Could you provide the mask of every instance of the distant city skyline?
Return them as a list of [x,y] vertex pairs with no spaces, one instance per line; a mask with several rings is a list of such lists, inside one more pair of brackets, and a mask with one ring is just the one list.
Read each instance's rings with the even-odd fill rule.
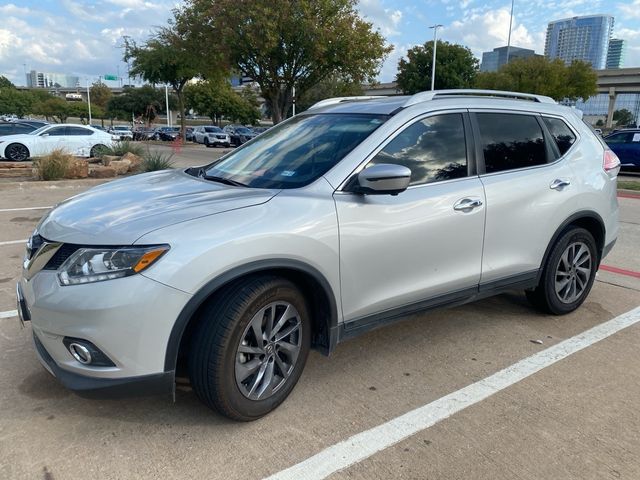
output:
[[[95,0],[90,2],[78,0],[11,0],[0,7],[3,22],[0,26],[0,73],[18,85],[26,85],[26,73],[32,70],[78,76],[81,85],[98,80],[99,75],[120,73],[124,83],[128,83],[127,66],[122,60],[122,36],[129,36],[139,42],[147,39],[157,27],[165,25],[173,8],[181,4],[181,0]],[[428,25],[443,24],[437,35],[439,39],[468,46],[477,58],[482,59],[482,53],[507,45],[511,2],[503,0],[360,0],[357,8],[395,47],[384,63],[378,79],[383,82],[394,80],[398,61],[413,46],[424,44],[433,37]],[[548,23],[558,19],[603,12],[616,18],[613,37],[627,40],[625,67],[640,66],[640,0],[571,0],[565,3],[554,0],[515,0],[511,45],[543,53]],[[120,82],[106,81],[109,86],[118,86]]]

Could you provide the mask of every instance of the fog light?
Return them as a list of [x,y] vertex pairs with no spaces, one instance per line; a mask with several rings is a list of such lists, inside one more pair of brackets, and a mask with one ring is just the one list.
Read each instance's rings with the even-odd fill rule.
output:
[[90,364],[92,360],[91,352],[83,345],[76,343],[70,343],[68,348],[73,357],[79,362],[83,364]]
[[83,339],[68,337],[64,337],[63,342],[72,356],[79,362],[84,365],[88,365],[96,367],[114,367],[115,365],[111,359],[92,343]]

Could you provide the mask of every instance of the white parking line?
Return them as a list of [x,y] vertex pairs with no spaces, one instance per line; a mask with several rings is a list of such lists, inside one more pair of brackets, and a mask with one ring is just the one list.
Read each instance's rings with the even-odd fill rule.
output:
[[16,317],[18,314],[17,310],[12,310],[10,311],[6,311],[0,312],[0,319],[5,318],[9,318]]
[[17,244],[26,243],[28,239],[24,239],[22,240],[6,241],[0,242],[0,246],[7,245]]
[[405,439],[446,419],[456,413],[483,400],[553,364],[640,321],[640,306],[630,311],[518,362],[486,378],[371,429],[355,435],[346,440],[329,447],[317,454],[287,469],[268,477],[268,480],[283,480],[292,479],[319,480],[359,462]]
[[53,208],[52,206],[44,206],[42,207],[32,207],[16,208],[0,209],[0,213],[9,212],[23,211],[32,210],[45,210]]

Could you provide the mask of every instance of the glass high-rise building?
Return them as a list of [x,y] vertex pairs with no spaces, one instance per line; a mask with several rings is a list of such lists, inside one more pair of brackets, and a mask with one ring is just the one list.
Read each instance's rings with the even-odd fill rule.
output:
[[[480,71],[485,72],[497,71],[501,67],[507,63],[507,46],[495,48],[489,52],[483,52],[481,65],[480,67]],[[509,48],[509,59],[514,60],[518,58],[527,58],[537,56],[534,50],[511,46]]]
[[626,41],[622,39],[611,39],[609,43],[606,66],[607,69],[618,69],[623,67],[625,54],[626,50]]
[[545,57],[552,59],[559,58],[568,65],[575,60],[590,62],[594,69],[604,69],[606,65],[609,46],[614,24],[614,18],[609,15],[589,15],[553,21],[548,24],[545,46]]

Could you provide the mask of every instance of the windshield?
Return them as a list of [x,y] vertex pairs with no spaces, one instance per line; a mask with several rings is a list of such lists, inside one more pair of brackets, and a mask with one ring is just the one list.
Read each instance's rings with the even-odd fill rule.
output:
[[210,133],[218,133],[223,132],[221,131],[223,130],[218,127],[205,127],[205,132]]
[[114,130],[129,130],[129,127],[121,126],[116,126],[115,125]]
[[46,125],[29,132],[30,135],[37,135],[41,133],[50,127],[50,125]]
[[300,115],[269,130],[215,164],[207,168],[205,172],[207,176],[222,178],[254,188],[268,188],[285,189],[302,187],[312,182],[325,173],[340,161],[384,122],[389,117],[382,115],[356,114],[317,114],[315,115]]

